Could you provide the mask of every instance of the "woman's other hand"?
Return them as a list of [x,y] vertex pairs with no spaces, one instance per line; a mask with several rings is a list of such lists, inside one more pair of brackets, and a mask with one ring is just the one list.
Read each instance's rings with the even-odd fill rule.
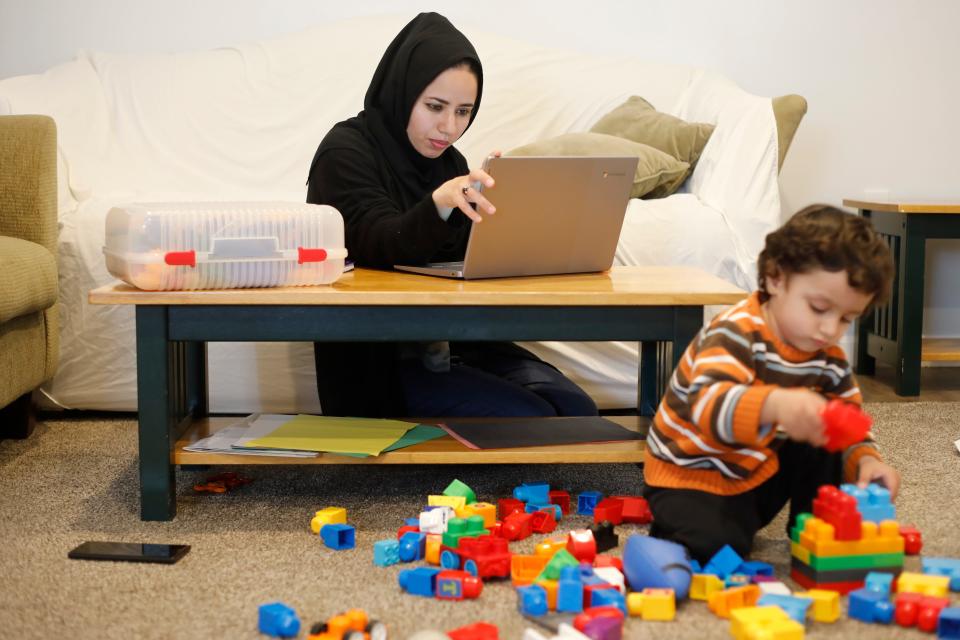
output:
[[[444,183],[433,192],[432,197],[437,208],[451,208],[458,209],[474,222],[482,222],[482,212],[491,215],[497,210],[494,206],[481,192],[477,190],[476,185],[481,185],[485,188],[494,187],[494,180],[484,169],[472,169],[468,175],[456,177]],[[498,151],[494,151],[491,156],[498,157],[502,154]],[[475,211],[471,203],[478,205]]]

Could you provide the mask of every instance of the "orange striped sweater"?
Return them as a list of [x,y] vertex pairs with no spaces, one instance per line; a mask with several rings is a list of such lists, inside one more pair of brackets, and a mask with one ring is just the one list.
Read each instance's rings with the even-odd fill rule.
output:
[[[750,297],[715,318],[687,348],[670,381],[648,435],[644,467],[644,481],[651,486],[700,490],[721,495],[735,495],[756,487],[774,475],[779,467],[776,452],[778,434],[773,425],[760,423],[761,408],[768,394],[777,387],[807,387],[829,398],[840,398],[859,405],[863,400],[844,351],[837,345],[814,353],[800,351],[779,340],[764,322],[758,295],[755,291]],[[856,480],[859,459],[864,455],[880,456],[871,440],[851,446],[844,453],[844,477],[848,483]]]

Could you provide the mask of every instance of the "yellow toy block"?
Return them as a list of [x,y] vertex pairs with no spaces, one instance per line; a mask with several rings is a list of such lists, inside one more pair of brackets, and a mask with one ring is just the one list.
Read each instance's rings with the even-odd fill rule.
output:
[[475,515],[479,515],[483,517],[484,527],[488,529],[494,526],[496,522],[497,510],[496,505],[483,502],[473,502],[475,503],[466,504],[463,508],[456,510],[457,517],[466,518]]
[[690,599],[707,601],[711,593],[722,591],[725,587],[725,583],[718,576],[711,574],[693,574],[689,594]]
[[734,640],[802,640],[804,636],[804,629],[803,625],[793,620],[780,608],[776,606],[763,606],[761,607],[747,607],[739,608],[731,612],[730,617],[731,621],[730,630]]
[[451,508],[457,513],[465,507],[466,503],[466,498],[462,496],[428,495],[428,506],[447,506]]
[[813,601],[810,610],[810,614],[814,621],[832,623],[839,619],[840,613],[840,594],[835,591],[820,589],[811,589],[811,590],[793,594],[797,597],[809,598]]
[[902,572],[897,580],[897,591],[900,593],[915,593],[928,596],[943,597],[948,597],[948,593],[950,580],[950,576],[946,576],[908,572]]
[[711,593],[707,600],[709,609],[717,616],[723,618],[729,618],[732,611],[739,608],[748,607],[754,607],[757,603],[761,594],[759,587],[755,584],[727,589]]
[[815,556],[838,556],[904,553],[904,538],[899,535],[899,524],[892,520],[885,520],[879,524],[869,521],[863,521],[861,527],[861,539],[846,541],[836,540],[834,526],[818,518],[812,517],[807,519],[801,532],[799,545]]
[[628,613],[632,616],[637,616],[646,621],[674,621],[676,610],[676,600],[674,590],[670,589],[644,588],[641,592],[634,592],[627,595],[627,605]]
[[548,609],[552,612],[556,610],[558,595],[558,580],[548,580],[544,579],[535,581],[535,584],[539,585],[544,588],[546,592]]
[[547,539],[537,544],[534,551],[535,555],[544,556],[548,558],[552,557],[558,551],[566,548],[567,543],[567,539]]
[[310,525],[311,529],[314,534],[319,534],[320,529],[327,524],[346,524],[347,520],[347,513],[345,508],[337,507],[328,507],[321,510],[317,511],[311,521]]
[[436,566],[440,566],[440,554],[442,542],[442,534],[427,534],[425,544],[425,559],[428,563]]

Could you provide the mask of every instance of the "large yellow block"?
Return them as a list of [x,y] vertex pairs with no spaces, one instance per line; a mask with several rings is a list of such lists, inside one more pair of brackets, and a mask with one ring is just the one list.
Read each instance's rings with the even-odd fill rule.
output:
[[320,529],[327,524],[346,524],[347,520],[347,513],[345,508],[339,507],[328,507],[316,512],[310,524],[311,529],[314,534],[319,534]]
[[794,594],[797,597],[802,597],[809,598],[813,601],[810,610],[810,614],[815,621],[831,623],[836,621],[840,616],[840,594],[835,591],[820,589],[812,589],[808,591]]
[[718,591],[722,591],[725,587],[725,583],[718,576],[711,574],[693,574],[688,597],[695,600],[708,600],[710,594]]
[[632,616],[637,616],[646,621],[674,621],[676,610],[676,600],[674,590],[670,589],[645,588],[640,592],[630,593],[627,597],[627,605],[628,613]]
[[466,503],[466,498],[462,496],[428,495],[428,506],[447,506],[453,509],[457,512],[465,507]]
[[948,593],[950,580],[950,576],[946,576],[908,572],[902,572],[897,580],[897,591],[901,593],[917,593],[923,595],[939,597],[948,597]]
[[776,606],[738,608],[730,613],[731,622],[730,631],[735,640],[802,640],[804,636],[804,629],[803,625],[793,620],[780,608]]

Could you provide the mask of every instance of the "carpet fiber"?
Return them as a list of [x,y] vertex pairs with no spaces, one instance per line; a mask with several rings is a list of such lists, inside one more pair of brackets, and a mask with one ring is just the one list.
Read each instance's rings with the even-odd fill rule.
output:
[[[312,623],[350,607],[362,607],[389,625],[391,638],[403,638],[423,628],[447,630],[482,619],[498,623],[503,639],[517,639],[528,625],[516,611],[516,597],[508,582],[488,583],[477,601],[447,602],[402,594],[395,578],[403,565],[380,569],[372,564],[372,542],[393,536],[404,517],[416,516],[428,493],[439,493],[455,476],[473,487],[481,500],[494,502],[521,482],[544,480],[573,494],[585,490],[634,494],[640,490],[640,473],[633,465],[352,467],[344,466],[237,468],[255,482],[225,495],[194,494],[192,484],[219,469],[178,471],[178,518],[168,523],[139,521],[136,424],[133,419],[55,418],[42,421],[30,440],[0,442],[0,636],[12,638],[257,638],[257,605],[279,600],[294,606],[302,620],[301,639]],[[960,403],[868,404],[885,457],[903,473],[904,485],[897,505],[900,522],[915,524],[922,531],[927,555],[960,557],[958,487],[960,483],[960,458],[952,442],[960,437]],[[67,560],[67,551],[86,539],[189,544],[193,550],[173,566]],[[624,638],[729,638],[728,623],[713,616],[703,602],[685,602],[672,623],[628,622]],[[308,529],[313,512],[326,506],[344,506],[357,530],[357,548],[338,552],[327,549]],[[863,624],[843,617],[836,624],[808,623],[808,638],[845,637],[881,638],[930,637],[914,630]],[[788,582],[789,549],[781,519],[759,534],[753,558],[774,564],[780,577]],[[587,526],[588,519],[574,515],[562,521],[560,531]],[[515,551],[530,553],[541,535],[510,546]],[[621,545],[631,533],[645,533],[645,527],[619,526]],[[907,569],[919,570],[919,558],[907,558]]]

